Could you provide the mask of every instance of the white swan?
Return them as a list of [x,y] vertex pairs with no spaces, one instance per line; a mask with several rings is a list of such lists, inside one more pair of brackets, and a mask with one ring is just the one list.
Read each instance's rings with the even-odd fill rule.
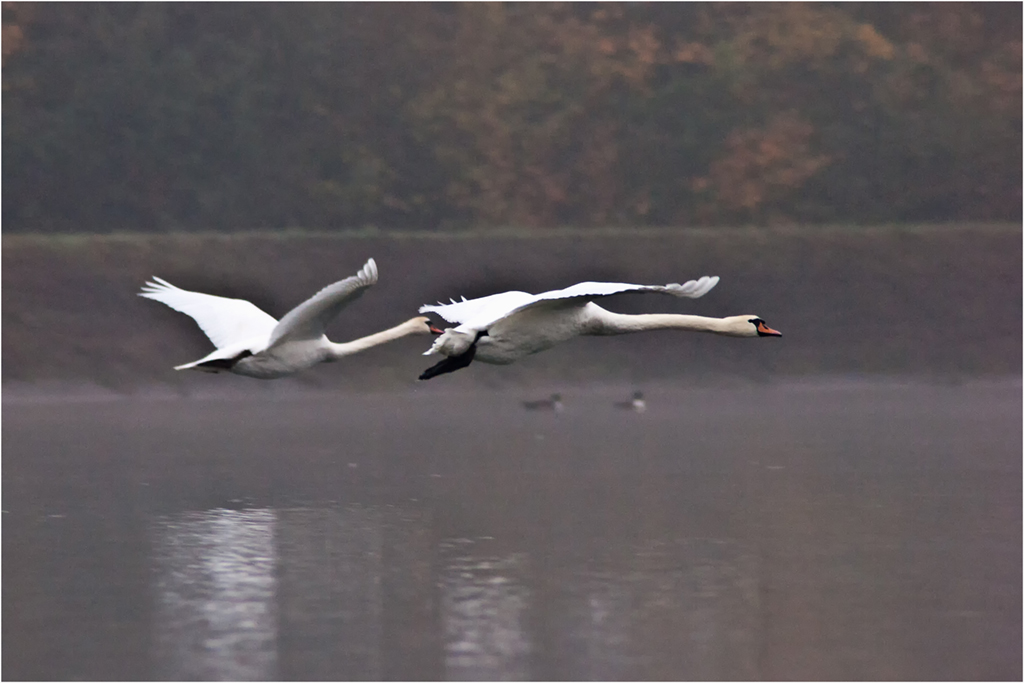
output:
[[627,315],[610,312],[593,303],[592,299],[627,292],[654,292],[689,298],[700,298],[718,283],[719,277],[704,277],[684,283],[654,286],[619,283],[584,282],[567,288],[535,295],[517,291],[512,291],[460,302],[420,306],[419,313],[434,312],[457,327],[447,329],[424,355],[439,354],[447,357],[421,374],[423,380],[465,367],[474,359],[493,364],[507,364],[579,335],[611,335],[658,329],[675,329],[706,332],[735,337],[781,336],[756,315],[745,315],[722,318],[672,314]]
[[371,257],[356,275],[331,284],[286,314],[279,322],[250,302],[183,290],[157,277],[146,284],[139,296],[155,300],[192,317],[217,348],[201,360],[177,366],[175,370],[192,369],[213,372],[225,370],[241,375],[263,379],[277,378],[297,372],[322,362],[329,362],[411,334],[442,334],[426,317],[413,318],[393,328],[346,343],[331,343],[324,333],[325,326],[342,309],[357,298],[378,279],[377,266]]

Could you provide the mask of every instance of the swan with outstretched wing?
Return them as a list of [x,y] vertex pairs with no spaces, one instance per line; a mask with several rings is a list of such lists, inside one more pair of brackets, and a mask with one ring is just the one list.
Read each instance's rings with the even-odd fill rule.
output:
[[427,379],[466,367],[474,360],[494,364],[507,364],[580,335],[612,335],[659,329],[677,329],[740,337],[782,336],[756,315],[747,315],[719,318],[674,314],[623,315],[611,312],[593,303],[593,299],[624,293],[661,293],[683,298],[701,298],[719,283],[719,278],[705,276],[682,284],[646,285],[621,283],[583,282],[567,288],[534,295],[518,291],[505,292],[476,299],[420,307],[419,313],[434,313],[455,326],[442,333],[424,355],[440,354],[446,358],[422,373],[420,379]]
[[344,308],[360,297],[378,278],[377,266],[371,257],[357,274],[329,285],[290,311],[279,322],[248,301],[183,290],[155,276],[144,286],[140,296],[160,302],[193,318],[217,349],[197,361],[176,366],[176,370],[193,369],[211,372],[226,371],[255,378],[268,379],[286,376],[320,363],[333,361],[390,341],[414,334],[441,334],[440,330],[431,325],[428,318],[420,316],[384,331],[345,343],[333,343],[325,336],[325,326]]

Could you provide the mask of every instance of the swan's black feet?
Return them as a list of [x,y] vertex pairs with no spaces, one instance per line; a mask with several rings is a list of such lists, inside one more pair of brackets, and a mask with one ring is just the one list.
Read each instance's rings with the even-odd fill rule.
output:
[[427,380],[442,374],[450,373],[468,366],[472,361],[476,352],[476,347],[474,343],[465,353],[458,356],[451,357],[447,357],[423,372],[419,377],[420,380]]

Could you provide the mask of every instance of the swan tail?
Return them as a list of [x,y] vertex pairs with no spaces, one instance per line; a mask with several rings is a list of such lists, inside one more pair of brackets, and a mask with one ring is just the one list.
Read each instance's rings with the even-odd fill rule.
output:
[[442,332],[442,336],[438,336],[434,341],[429,349],[421,355],[428,356],[435,355],[440,353],[441,346],[443,333]]
[[193,369],[204,372],[213,373],[218,373],[222,369],[228,369],[224,368],[213,367],[211,364],[217,362],[215,361],[204,363],[196,362],[189,363],[173,367],[176,371]]
[[239,353],[228,355],[222,353],[222,350],[218,350],[205,357],[193,362],[175,366],[174,369],[178,371],[183,370],[193,369],[201,371],[214,373],[224,370],[230,370],[242,359],[252,355],[252,351],[244,350]]

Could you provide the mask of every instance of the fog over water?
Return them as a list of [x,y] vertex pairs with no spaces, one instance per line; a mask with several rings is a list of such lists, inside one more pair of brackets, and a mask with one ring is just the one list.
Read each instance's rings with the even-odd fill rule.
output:
[[[289,395],[40,398],[5,394],[3,409],[3,676],[8,679],[622,679],[1001,679],[1021,677],[1021,381],[1015,378],[956,383],[892,380],[810,380],[717,388],[573,384],[539,389],[467,390],[422,385],[405,393],[300,392]],[[561,392],[564,412],[526,411],[521,402]],[[647,409],[642,415],[614,406],[644,388]]]

